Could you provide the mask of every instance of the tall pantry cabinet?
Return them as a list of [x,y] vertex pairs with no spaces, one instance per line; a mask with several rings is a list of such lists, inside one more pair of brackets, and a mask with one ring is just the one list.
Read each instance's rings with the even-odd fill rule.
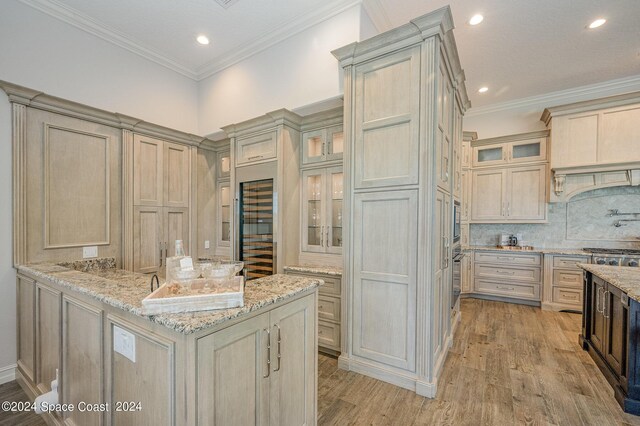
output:
[[[435,396],[438,373],[444,361],[451,338],[451,270],[452,170],[453,141],[469,104],[452,32],[453,24],[450,8],[446,7],[416,19],[405,25],[362,42],[352,43],[333,52],[345,73],[344,147],[345,181],[344,199],[345,267],[342,284],[346,285],[347,323],[347,341],[339,362],[341,367],[375,377],[415,391],[420,395]],[[458,121],[454,114],[454,103],[460,116]]]

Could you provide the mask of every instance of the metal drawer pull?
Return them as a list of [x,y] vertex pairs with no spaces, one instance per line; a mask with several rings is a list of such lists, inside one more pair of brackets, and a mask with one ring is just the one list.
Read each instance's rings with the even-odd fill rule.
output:
[[497,289],[507,290],[511,291],[515,291],[515,289],[516,288],[512,287],[496,286]]
[[256,156],[248,157],[248,160],[260,159],[263,158],[263,155],[258,155]]
[[515,272],[511,272],[496,270],[495,272],[502,275],[515,275]]
[[596,311],[600,313],[604,313],[600,310],[600,302],[601,298],[600,294],[600,290],[604,290],[603,286],[596,289]]
[[277,368],[272,371],[276,372],[279,371],[281,367],[281,332],[280,327],[276,324],[273,325],[278,329],[277,346],[277,359],[278,363],[277,364]]
[[267,374],[262,376],[264,377],[262,378],[268,378],[270,375],[271,365],[271,361],[270,357],[271,353],[270,336],[270,330],[266,328],[262,331],[267,333]]
[[602,312],[604,317],[607,319],[609,318],[608,304],[607,302],[608,298],[608,294],[610,294],[611,293],[607,290],[603,295],[604,295],[603,302],[603,310]]

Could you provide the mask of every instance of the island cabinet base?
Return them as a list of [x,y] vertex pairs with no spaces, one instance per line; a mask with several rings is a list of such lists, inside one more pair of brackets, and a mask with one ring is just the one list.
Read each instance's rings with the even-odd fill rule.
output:
[[[317,383],[317,291],[315,287],[268,302],[254,310],[189,333],[163,325],[68,288],[54,281],[21,270],[18,274],[18,359],[17,380],[31,399],[49,391],[49,384],[59,373],[58,403],[72,405],[75,409],[44,414],[43,418],[49,425],[154,425],[219,425],[252,424],[260,425],[299,424],[316,424]],[[208,313],[193,313],[171,317],[188,325]],[[121,349],[116,336],[124,336],[123,347],[133,347],[133,352]]]
[[579,343],[589,354],[612,387],[616,399],[625,412],[636,415],[640,415],[640,303],[629,298],[625,292],[587,271],[584,275],[584,296],[582,332],[579,337]]

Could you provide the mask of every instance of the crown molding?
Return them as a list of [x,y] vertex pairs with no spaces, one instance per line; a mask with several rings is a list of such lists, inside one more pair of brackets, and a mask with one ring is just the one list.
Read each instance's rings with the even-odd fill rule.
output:
[[513,109],[531,107],[540,107],[541,104],[547,107],[601,97],[609,96],[617,93],[621,93],[633,91],[640,91],[640,74],[632,76],[579,87],[513,100],[470,109],[464,117],[470,117],[509,110]]
[[296,18],[241,46],[226,54],[220,56],[201,67],[194,69],[182,65],[175,60],[151,48],[145,46],[123,33],[55,0],[18,0],[22,3],[37,10],[135,54],[196,81],[202,80],[287,39],[294,35],[335,16],[355,6],[362,4],[362,0],[335,0],[305,15]]
[[376,29],[379,33],[385,32],[393,28],[391,21],[385,9],[379,0],[363,0],[363,7],[367,14],[370,18],[374,25]]
[[109,27],[98,21],[74,9],[60,3],[55,0],[18,0],[22,3],[66,23],[135,54],[192,79],[197,80],[197,73],[174,60],[148,47],[142,45],[125,34],[119,31]]
[[504,136],[482,139],[471,140],[471,147],[475,147],[489,145],[499,144],[507,142],[511,142],[534,139],[543,138],[548,138],[550,134],[550,130],[546,129],[547,130],[536,131]]
[[298,17],[243,45],[226,54],[220,56],[214,60],[196,70],[197,80],[202,80],[275,45],[305,30],[329,19],[357,5],[361,5],[363,0],[338,0],[329,3],[305,15]]

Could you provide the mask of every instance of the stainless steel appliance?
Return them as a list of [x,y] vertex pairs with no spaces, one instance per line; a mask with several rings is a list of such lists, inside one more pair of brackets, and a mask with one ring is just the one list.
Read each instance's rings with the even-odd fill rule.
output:
[[460,245],[453,248],[452,254],[453,258],[452,277],[452,290],[451,309],[455,306],[461,292],[461,277],[462,267],[461,262],[465,255],[461,250]]
[[272,178],[263,180],[240,183],[240,193],[239,260],[245,261],[245,274],[248,279],[259,278],[273,274],[275,269],[273,222],[274,192],[274,182]]
[[605,265],[635,267],[640,267],[640,249],[615,249],[593,248],[584,248],[583,250],[592,254],[591,264]]
[[461,231],[461,205],[459,201],[454,201],[453,208],[453,243],[456,243],[460,241]]

